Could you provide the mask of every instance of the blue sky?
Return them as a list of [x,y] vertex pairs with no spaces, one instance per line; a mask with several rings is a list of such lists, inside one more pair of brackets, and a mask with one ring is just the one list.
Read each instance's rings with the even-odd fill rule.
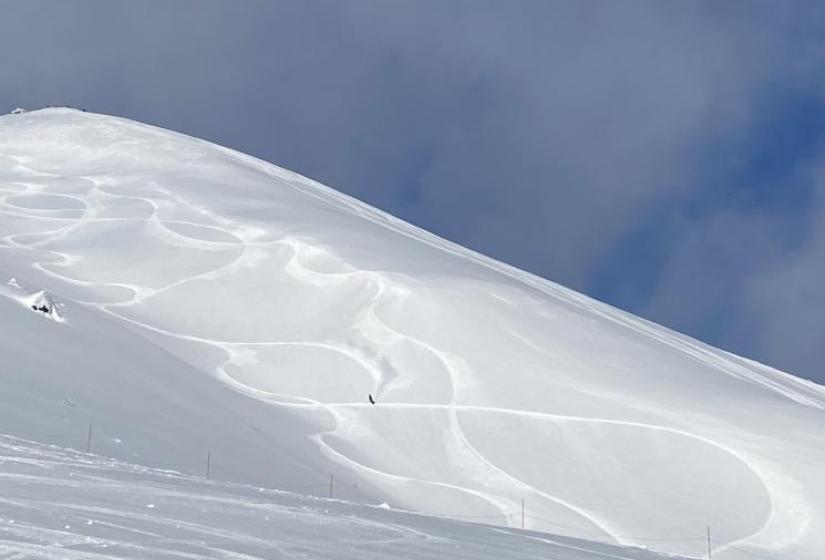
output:
[[825,10],[814,2],[637,2],[339,1],[151,2],[5,2],[0,27],[0,107],[70,105],[132,118],[212,140],[296,170],[450,239],[706,341],[825,383],[825,293],[819,286],[825,283]]

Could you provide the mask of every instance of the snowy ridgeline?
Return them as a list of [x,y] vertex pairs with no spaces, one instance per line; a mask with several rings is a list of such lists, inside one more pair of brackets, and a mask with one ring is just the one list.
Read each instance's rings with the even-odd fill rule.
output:
[[398,559],[532,560],[539,558],[559,560],[664,560],[662,556],[643,550],[616,547],[572,539],[437,519],[376,507],[360,506],[340,501],[306,497],[247,486],[203,480],[168,471],[155,470],[0,436],[0,558],[83,560],[134,558],[157,560],[188,558],[253,559],[327,558],[339,560]]
[[[452,244],[300,176],[209,143],[121,119],[54,108],[0,118],[0,433],[81,449],[133,463],[203,474],[205,457],[213,457],[216,478],[276,488],[317,485],[322,495],[330,472],[336,475],[335,496],[347,500],[515,527],[616,544],[643,546],[694,558],[706,554],[706,528],[710,525],[715,560],[823,560],[825,517],[825,388],[718,350]],[[31,525],[55,531],[46,502],[31,508]],[[150,493],[135,476],[135,498]],[[15,504],[37,489],[21,485]],[[106,501],[102,484],[93,509]],[[491,539],[508,534],[485,528]],[[13,504],[0,501],[0,516]]]

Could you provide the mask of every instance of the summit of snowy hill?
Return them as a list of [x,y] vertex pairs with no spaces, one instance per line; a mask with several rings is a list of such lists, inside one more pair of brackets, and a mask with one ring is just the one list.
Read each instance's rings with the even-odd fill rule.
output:
[[[192,474],[275,488],[304,488],[306,492],[420,512],[628,546],[644,546],[695,558],[706,554],[708,530],[716,559],[820,560],[825,544],[825,391],[823,387],[708,346],[451,243],[303,177],[224,147],[127,120],[66,109],[50,109],[0,117],[0,433]],[[42,292],[59,306],[60,322],[25,303]]]

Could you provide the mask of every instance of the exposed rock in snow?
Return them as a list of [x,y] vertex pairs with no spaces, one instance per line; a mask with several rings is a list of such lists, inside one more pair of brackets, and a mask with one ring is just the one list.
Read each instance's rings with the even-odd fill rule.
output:
[[40,290],[33,293],[28,293],[15,278],[11,278],[6,284],[6,287],[0,286],[0,297],[4,296],[17,302],[31,310],[47,318],[57,322],[64,322],[65,320],[63,311],[65,307],[63,303],[56,300],[54,296],[44,290]]
[[52,296],[44,291],[40,291],[25,298],[24,298],[29,308],[43,315],[52,320],[59,322],[63,322],[64,318],[61,312],[63,304],[56,302]]

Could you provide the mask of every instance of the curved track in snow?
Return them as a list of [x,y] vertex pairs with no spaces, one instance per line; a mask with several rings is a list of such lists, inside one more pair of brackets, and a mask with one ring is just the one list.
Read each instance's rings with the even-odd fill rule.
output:
[[[0,248],[28,265],[53,292],[117,321],[245,395],[317,426],[309,436],[324,456],[363,483],[374,496],[407,508],[517,527],[522,499],[528,502],[527,526],[626,544],[644,545],[646,536],[673,552],[698,555],[696,540],[708,523],[718,528],[715,556],[739,560],[747,547],[776,558],[809,559],[819,541],[812,528],[825,520],[825,491],[811,473],[825,456],[821,448],[825,389],[712,348],[445,241],[318,184],[251,158],[141,125],[60,111],[25,117],[20,139],[2,137],[0,169]],[[27,126],[69,129],[67,156],[26,136]],[[97,127],[110,137],[127,139],[133,158],[101,146],[87,161],[82,158],[96,141]],[[764,422],[765,409],[790,418],[786,429]],[[366,404],[367,392],[378,398],[378,406]],[[540,469],[553,473],[550,481],[541,479]],[[642,470],[650,481],[631,480]],[[215,349],[223,358],[203,357]],[[522,438],[521,451],[509,444]],[[519,451],[531,457],[521,464]]]

